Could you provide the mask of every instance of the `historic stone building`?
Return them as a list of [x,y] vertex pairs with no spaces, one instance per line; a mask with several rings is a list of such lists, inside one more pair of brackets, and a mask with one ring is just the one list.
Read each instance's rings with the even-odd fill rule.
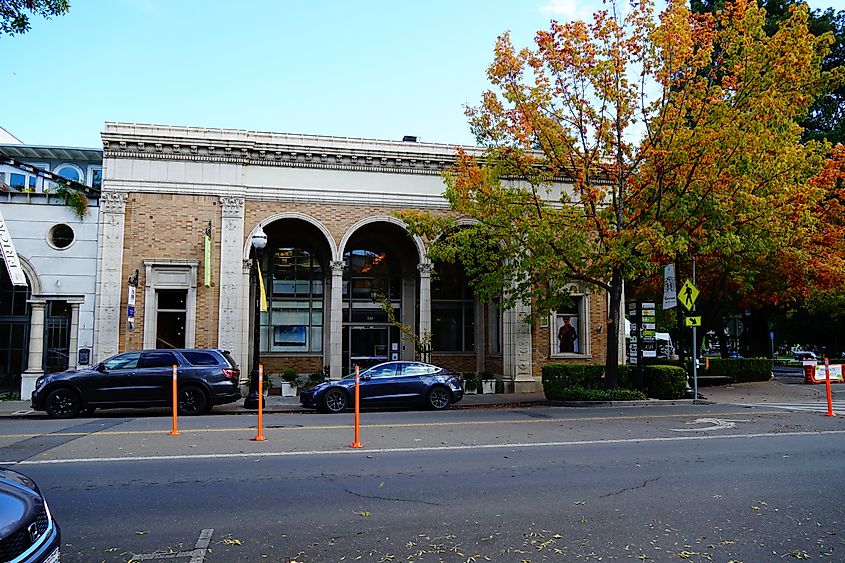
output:
[[[259,258],[268,311],[260,313],[260,358],[271,374],[290,366],[305,374],[328,366],[335,379],[355,365],[418,357],[415,348],[388,319],[379,300],[387,296],[399,319],[420,334],[432,333],[432,362],[463,372],[491,372],[519,391],[535,390],[543,363],[560,360],[603,362],[607,302],[605,294],[573,289],[574,305],[570,310],[554,311],[531,327],[522,320],[530,305],[504,311],[476,300],[459,265],[430,263],[424,239],[410,236],[394,213],[405,208],[446,210],[441,172],[455,160],[453,146],[404,141],[389,141],[166,126],[108,123],[102,135],[104,146],[104,183],[101,197],[95,347],[98,360],[127,349],[179,346],[218,347],[231,351],[246,375],[252,362],[256,285],[250,278],[254,235],[264,232],[268,241]],[[567,316],[578,335],[571,351],[560,352],[557,330]]]

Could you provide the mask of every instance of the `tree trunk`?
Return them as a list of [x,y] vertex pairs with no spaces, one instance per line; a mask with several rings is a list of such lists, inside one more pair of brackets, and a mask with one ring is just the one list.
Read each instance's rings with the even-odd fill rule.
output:
[[607,344],[605,374],[605,384],[608,389],[616,388],[618,384],[619,344],[619,328],[624,326],[622,315],[623,278],[621,269],[613,268],[610,286],[610,308],[608,316],[606,340]]

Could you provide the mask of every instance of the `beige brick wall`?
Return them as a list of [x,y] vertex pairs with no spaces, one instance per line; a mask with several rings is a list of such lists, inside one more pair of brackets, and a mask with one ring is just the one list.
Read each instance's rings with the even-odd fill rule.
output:
[[[135,331],[131,333],[125,332],[127,296],[124,283],[122,291],[120,350],[140,349],[143,345],[145,269],[143,263],[145,259],[167,259],[194,260],[200,263],[197,272],[196,347],[216,347],[218,334],[217,313],[219,305],[219,269],[221,216],[218,197],[212,196],[131,193],[126,202],[123,268],[123,279],[127,280],[138,269],[140,273],[135,310]],[[212,225],[212,262],[211,287],[205,287],[202,282],[204,275],[204,233],[209,220]]]
[[304,375],[309,375],[323,368],[323,359],[322,355],[270,355],[266,354],[261,356],[261,360],[264,365],[265,372],[272,374],[280,374],[286,369],[291,368]]
[[467,354],[463,353],[459,354],[455,353],[444,354],[432,353],[432,363],[445,368],[453,372],[476,372],[476,359],[475,354],[471,353]]

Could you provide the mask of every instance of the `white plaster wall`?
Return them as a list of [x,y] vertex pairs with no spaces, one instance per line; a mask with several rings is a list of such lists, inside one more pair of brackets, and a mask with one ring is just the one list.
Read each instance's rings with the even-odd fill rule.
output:
[[[93,328],[97,259],[97,227],[99,208],[91,205],[84,220],[80,221],[65,205],[45,204],[43,196],[34,196],[31,203],[27,203],[25,195],[15,194],[11,200],[2,199],[2,212],[18,254],[26,258],[38,272],[43,296],[60,299],[64,296],[84,296],[84,302],[80,305],[79,318],[78,347],[89,347],[93,346]],[[47,241],[48,232],[55,225],[60,223],[66,224],[74,230],[74,242],[64,250],[58,250],[50,246]]]

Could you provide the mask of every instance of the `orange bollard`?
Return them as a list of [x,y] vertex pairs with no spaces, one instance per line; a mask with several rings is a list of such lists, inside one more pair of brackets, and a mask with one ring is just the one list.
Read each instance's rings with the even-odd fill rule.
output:
[[252,438],[252,441],[263,441],[266,439],[263,434],[263,364],[259,364],[258,373],[258,421],[257,426],[258,432],[256,436]]
[[354,433],[354,440],[350,447],[353,448],[362,448],[363,444],[359,440],[359,420],[360,394],[359,371],[359,367],[355,365],[355,402]]
[[836,416],[832,408],[832,399],[830,381],[829,362],[829,358],[825,357],[824,361],[826,377],[826,390],[827,396],[828,410],[825,416]]
[[708,370],[709,370],[709,357],[706,357],[705,360],[705,369]]
[[172,365],[172,402],[173,406],[172,411],[172,430],[167,434],[171,436],[177,436],[181,434],[178,430],[178,423],[177,419],[178,409],[178,399],[177,378],[178,370],[177,365]]

